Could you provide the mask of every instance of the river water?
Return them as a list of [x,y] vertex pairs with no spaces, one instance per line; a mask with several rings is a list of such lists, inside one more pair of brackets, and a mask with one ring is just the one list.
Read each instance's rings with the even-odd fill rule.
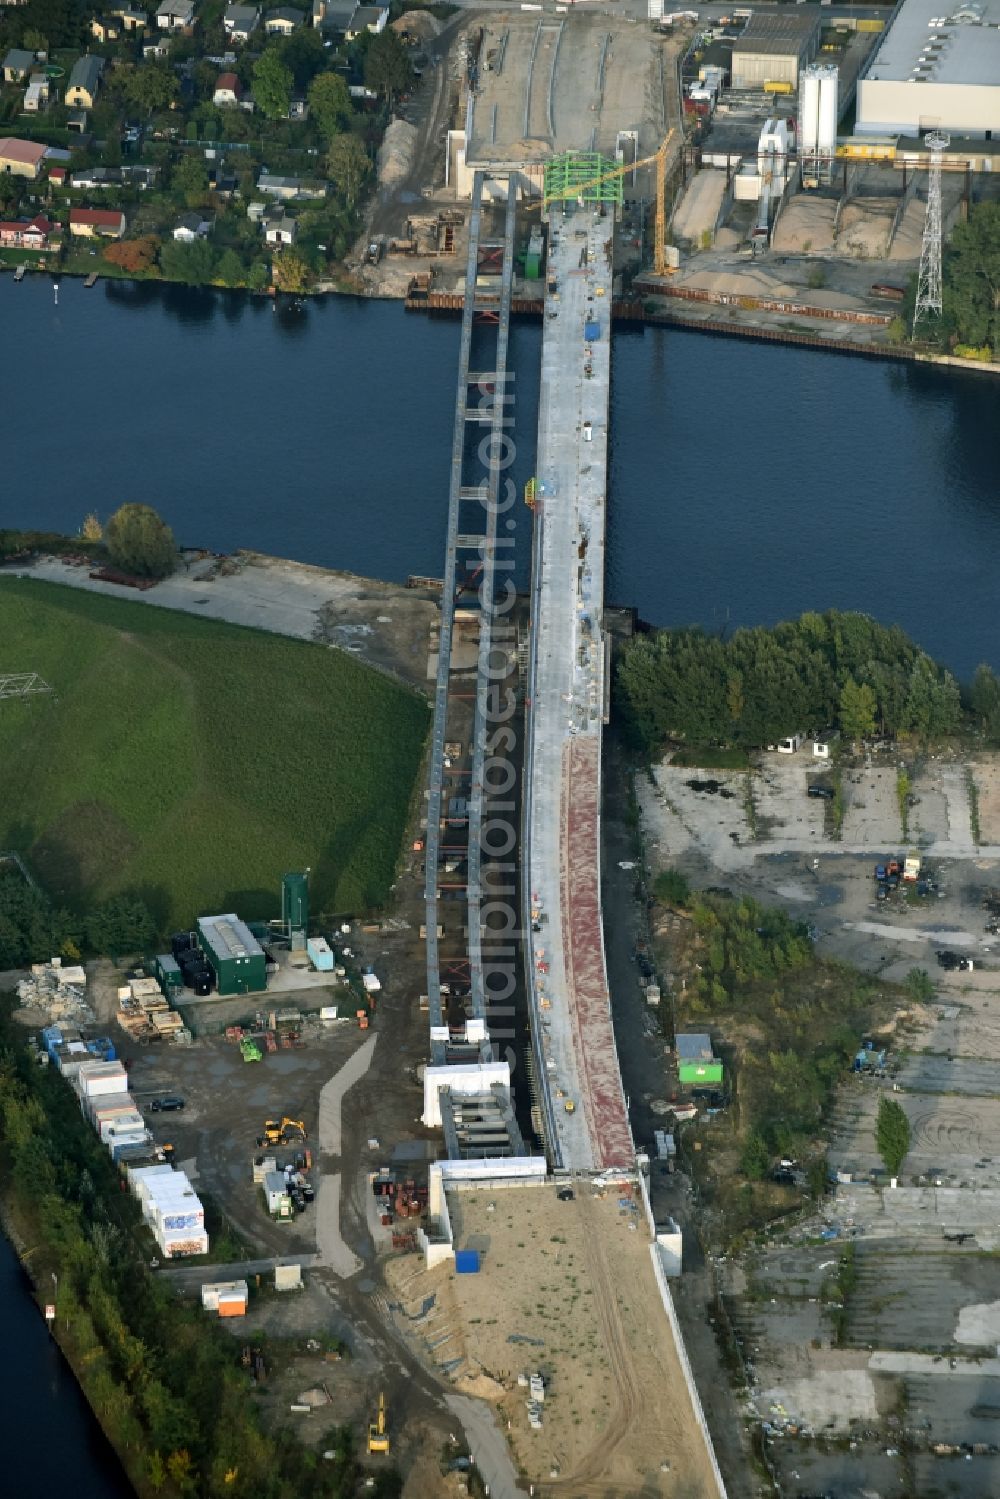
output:
[[[224,551],[241,546],[397,581],[442,569],[459,325],[405,314],[398,304],[329,299],[296,311],[238,295],[117,283],[62,282],[58,307],[47,278],[0,279],[3,355],[0,525],[74,532],[90,509],[104,516],[126,499],[158,507],[181,541]],[[614,351],[607,596],[657,625],[700,623],[710,628],[772,622],[810,608],[859,609],[902,626],[963,678],[983,659],[999,665],[994,616],[1000,538],[995,385],[987,378],[655,328],[617,336]],[[12,1493],[38,1497],[71,1485],[80,1499],[117,1499],[129,1490],[33,1306],[11,1250],[0,1237],[0,1297],[10,1357],[0,1362],[0,1402],[11,1434],[6,1460]],[[541,328],[519,323],[511,333],[519,451],[512,473],[520,485],[532,472]],[[523,570],[530,536],[526,510],[517,537]]]
[[19,1499],[46,1499],[50,1496],[73,1494],[73,1499],[129,1499],[133,1492],[114,1453],[96,1424],[73,1375],[51,1337],[30,1292],[28,1281],[7,1239],[0,1232],[0,1315],[3,1327],[3,1356],[0,1360],[0,1410],[3,1414],[4,1448],[2,1491]]
[[[125,499],[147,500],[165,515],[180,540],[222,550],[243,546],[398,581],[413,573],[441,574],[459,325],[405,313],[399,305],[332,298],[295,311],[239,295],[142,284],[62,282],[57,308],[47,278],[0,279],[0,316],[5,354],[0,523],[74,531],[90,508],[104,515]],[[616,336],[613,371],[607,597],[655,624],[701,623],[711,628],[778,620],[811,608],[853,608],[898,623],[963,677],[983,658],[999,665],[993,620],[1000,532],[996,434],[997,387],[989,377],[660,329]],[[522,323],[513,330],[519,483],[531,475],[541,328]],[[519,554],[526,559],[527,512],[522,513]]]

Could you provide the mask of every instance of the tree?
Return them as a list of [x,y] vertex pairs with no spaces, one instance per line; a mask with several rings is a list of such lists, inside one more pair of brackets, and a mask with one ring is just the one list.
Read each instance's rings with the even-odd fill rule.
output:
[[880,1100],[876,1126],[876,1145],[887,1171],[892,1178],[897,1176],[910,1147],[910,1125],[907,1115],[900,1104],[884,1094]]
[[989,345],[994,348],[1000,347],[1000,202],[982,202],[972,207],[967,222],[955,225],[944,267],[944,310],[962,342],[975,346]]
[[272,279],[276,289],[290,293],[300,293],[307,289],[310,278],[310,271],[308,265],[296,251],[287,249],[279,255],[275,255],[272,268]]
[[103,538],[103,529],[98,517],[95,512],[90,512],[83,521],[80,534],[83,539],[92,542],[100,542]]
[[148,62],[136,66],[119,69],[112,75],[117,88],[127,102],[136,109],[149,114],[169,107],[177,97],[177,81],[173,70],[164,63]]
[[189,243],[170,240],[164,242],[160,249],[159,258],[161,270],[166,279],[190,285],[210,285],[213,278],[215,263],[215,252],[206,238],[200,237]]
[[153,942],[156,934],[155,923],[147,906],[139,899],[123,895],[110,899],[91,913],[86,922],[86,935],[88,944],[92,950],[100,954],[116,956],[141,951]]
[[104,249],[103,254],[106,261],[131,274],[140,274],[148,272],[155,262],[160,243],[156,236],[146,235],[138,238],[113,242]]
[[666,905],[683,908],[687,906],[691,895],[689,882],[680,871],[673,869],[665,869],[658,874],[654,882],[654,893],[657,899]]
[[332,139],[338,131],[349,123],[352,116],[352,109],[346,83],[340,75],[327,71],[314,78],[308,89],[308,103],[312,117],[321,133],[328,139]]
[[237,287],[243,284],[246,274],[243,262],[233,249],[226,249],[220,257],[216,270],[217,279],[226,287]]
[[291,70],[296,89],[305,90],[315,75],[319,73],[326,63],[327,53],[324,47],[322,34],[319,30],[310,27],[299,29],[282,41],[280,48],[281,61]]
[[915,967],[907,973],[903,984],[911,998],[918,1003],[929,1003],[934,997],[936,991],[934,983],[927,971]]
[[151,507],[136,503],[125,503],[111,516],[105,528],[105,538],[112,561],[124,570],[142,576],[157,578],[165,577],[173,571],[176,560],[176,547],[171,530]]
[[279,52],[273,48],[269,48],[254,63],[252,89],[254,100],[265,116],[271,119],[287,119],[290,105],[293,80],[292,72],[281,60]]
[[412,80],[412,68],[404,45],[396,34],[388,29],[371,38],[366,48],[364,64],[364,79],[368,87],[383,95],[390,106],[395,94],[406,90]]
[[761,1180],[766,1175],[770,1162],[770,1155],[765,1138],[758,1129],[751,1129],[747,1135],[741,1155],[741,1169],[744,1175],[751,1180]]
[[874,736],[877,706],[877,700],[873,689],[866,683],[858,683],[849,675],[842,687],[840,697],[840,726],[845,737],[852,741],[861,741]]
[[23,180],[15,178],[11,175],[5,173],[0,175],[0,203],[6,207],[14,203],[19,199],[23,184]]
[[371,170],[371,164],[364,146],[357,136],[343,133],[332,140],[327,155],[327,170],[330,180],[343,196],[348,206],[354,208],[364,182]]
[[190,206],[196,206],[203,199],[208,187],[208,175],[204,160],[197,154],[187,151],[174,167],[171,176],[171,186],[174,191],[182,194]]
[[989,665],[983,663],[978,666],[973,679],[970,697],[972,710],[980,719],[985,732],[991,739],[1000,736],[1000,682]]

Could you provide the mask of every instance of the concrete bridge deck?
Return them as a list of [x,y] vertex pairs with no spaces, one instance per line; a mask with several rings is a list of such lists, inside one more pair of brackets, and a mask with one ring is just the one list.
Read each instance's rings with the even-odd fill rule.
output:
[[532,925],[529,959],[537,1057],[545,1075],[550,1143],[557,1164],[567,1170],[596,1171],[634,1166],[634,1152],[616,1054],[605,963],[600,894],[601,735],[605,714],[605,644],[603,634],[607,453],[609,412],[612,219],[589,207],[564,213],[556,206],[550,214],[538,445],[530,678],[528,805],[526,811],[528,897]]

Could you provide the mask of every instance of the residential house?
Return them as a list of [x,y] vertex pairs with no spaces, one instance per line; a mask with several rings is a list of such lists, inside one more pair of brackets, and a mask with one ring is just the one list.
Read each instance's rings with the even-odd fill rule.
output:
[[223,24],[226,34],[233,42],[246,43],[260,22],[260,12],[258,7],[233,3],[227,6],[223,16]]
[[266,12],[264,19],[264,28],[266,33],[270,35],[290,35],[305,23],[306,15],[304,11],[290,7],[281,7]]
[[95,104],[105,60],[97,55],[86,54],[77,60],[72,69],[64,100],[67,107],[82,107],[90,110]]
[[125,214],[119,210],[71,208],[69,215],[69,227],[71,236],[92,238],[97,237],[118,239],[123,236],[125,228]]
[[309,107],[306,99],[298,97],[290,100],[288,112],[288,116],[289,120],[298,121],[305,121],[308,117]]
[[0,248],[14,248],[45,252],[49,247],[49,236],[59,227],[40,214],[31,220],[0,221]]
[[367,31],[373,34],[378,34],[383,31],[387,23],[389,15],[389,7],[375,6],[359,6],[344,33],[347,41],[352,41]]
[[195,0],[159,0],[156,12],[156,22],[158,30],[174,33],[185,33],[193,30],[195,23]]
[[129,5],[123,5],[109,10],[109,15],[120,18],[122,31],[127,34],[137,34],[145,30],[149,23],[148,15],[145,11]]
[[224,72],[218,77],[213,95],[213,102],[216,107],[236,107],[242,95],[242,86],[237,75],[233,72]]
[[63,187],[66,184],[69,176],[68,168],[61,165],[48,166],[47,174],[49,182],[55,186]]
[[35,74],[30,77],[23,101],[23,107],[26,112],[40,112],[49,105],[51,94],[51,84],[49,78],[44,74]]
[[315,28],[327,33],[346,33],[350,26],[358,6],[356,0],[313,0],[312,13],[312,23]]
[[172,236],[174,240],[186,243],[191,243],[198,239],[207,237],[211,231],[212,225],[210,220],[206,219],[198,212],[189,212],[180,216],[173,229]]
[[120,37],[124,29],[120,17],[115,16],[93,17],[90,23],[91,34],[98,42],[105,44],[117,41]]
[[293,245],[297,234],[297,223],[295,219],[283,214],[278,218],[264,219],[264,237],[267,244],[278,249]]
[[16,48],[11,48],[4,57],[2,67],[2,74],[4,83],[21,83],[27,79],[35,62],[34,52]]
[[46,147],[37,143],[13,137],[1,137],[0,142],[0,172],[33,180],[39,177],[46,152]]
[[145,43],[142,48],[143,59],[148,60],[152,59],[157,60],[167,58],[169,51],[168,46],[161,42]]
[[268,196],[283,199],[292,199],[298,196],[301,182],[298,178],[279,176],[263,172],[258,179],[257,189]]
[[156,166],[128,165],[120,167],[107,167],[101,166],[79,170],[71,175],[69,186],[74,190],[113,189],[128,185],[141,191],[147,189],[153,185],[159,170]]
[[238,189],[238,179],[235,173],[220,167],[211,167],[208,174],[210,191],[220,198],[231,199],[236,193]]

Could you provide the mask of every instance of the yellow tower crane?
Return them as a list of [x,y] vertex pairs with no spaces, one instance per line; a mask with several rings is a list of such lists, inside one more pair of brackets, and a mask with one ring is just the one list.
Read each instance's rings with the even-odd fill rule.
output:
[[675,128],[671,128],[656,152],[649,156],[618,166],[611,170],[577,185],[577,190],[580,194],[645,167],[655,164],[656,192],[656,205],[654,229],[654,269],[657,276],[667,275],[666,252],[666,183],[668,148],[676,132]]

